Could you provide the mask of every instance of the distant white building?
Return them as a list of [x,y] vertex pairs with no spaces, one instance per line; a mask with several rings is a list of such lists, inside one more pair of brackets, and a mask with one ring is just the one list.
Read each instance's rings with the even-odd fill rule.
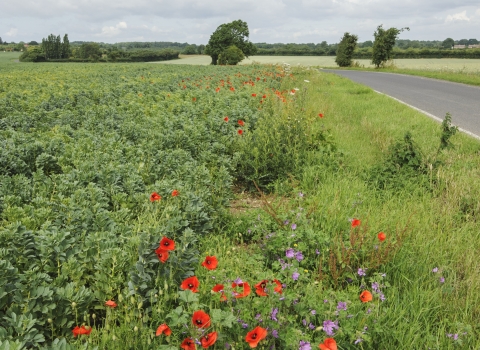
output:
[[466,45],[455,45],[454,44],[453,49],[465,49],[466,47]]
[[468,48],[480,48],[480,44],[475,44],[473,45],[469,45]]

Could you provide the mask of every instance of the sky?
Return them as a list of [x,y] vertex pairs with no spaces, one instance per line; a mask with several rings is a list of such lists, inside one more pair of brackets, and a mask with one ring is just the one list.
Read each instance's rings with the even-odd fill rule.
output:
[[382,24],[384,28],[394,27],[398,28],[409,27],[410,31],[400,33],[399,39],[422,40],[443,40],[451,36],[454,40],[475,38],[480,40],[480,0],[244,0],[88,0],[6,0],[0,7],[0,37],[7,42],[28,42],[34,40],[39,42],[50,34],[63,35],[67,33],[70,41],[90,41],[110,43],[133,41],[166,41],[196,44],[206,44],[210,36],[219,25],[239,19],[247,22],[250,32],[249,41],[273,43],[335,43],[339,42],[345,32],[358,35],[360,43],[372,39],[375,29]]

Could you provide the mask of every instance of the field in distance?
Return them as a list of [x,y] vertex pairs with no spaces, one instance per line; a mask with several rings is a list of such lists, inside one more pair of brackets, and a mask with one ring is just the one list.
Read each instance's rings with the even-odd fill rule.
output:
[[[476,59],[398,59],[394,61],[395,66],[400,69],[415,69],[430,70],[457,71],[480,72],[480,60]],[[329,67],[338,67],[335,62],[335,56],[251,56],[243,61],[239,64],[250,64],[254,63],[267,64],[278,64],[287,63],[293,65]],[[194,55],[188,56],[184,55],[180,55],[181,59],[168,61],[158,62],[164,64],[181,64],[204,65],[209,65],[211,61],[210,56],[204,55]],[[369,60],[364,59],[354,60],[368,68],[374,68]]]

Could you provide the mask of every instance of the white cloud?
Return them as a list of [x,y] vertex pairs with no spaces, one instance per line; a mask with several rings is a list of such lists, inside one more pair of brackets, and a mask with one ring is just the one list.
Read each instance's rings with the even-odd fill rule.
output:
[[452,15],[448,15],[446,18],[445,22],[466,21],[470,21],[470,17],[469,19],[466,14],[466,10]]
[[102,28],[102,32],[98,34],[96,34],[97,36],[110,37],[120,34],[121,30],[123,29],[127,29],[127,23],[122,21],[122,22],[117,23],[117,25],[115,26],[105,26]]
[[17,35],[18,31],[18,29],[16,28],[10,28],[10,29],[6,34],[6,36],[11,37],[15,37]]

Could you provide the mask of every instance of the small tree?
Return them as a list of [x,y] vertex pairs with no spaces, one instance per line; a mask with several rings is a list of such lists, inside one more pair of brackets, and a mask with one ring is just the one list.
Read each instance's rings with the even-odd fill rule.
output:
[[65,34],[63,38],[63,43],[61,44],[62,58],[69,58],[70,56],[70,46],[68,36],[68,34]]
[[358,36],[346,32],[338,45],[336,54],[337,54],[335,61],[339,67],[347,67],[351,66],[353,53],[357,44]]
[[252,43],[248,41],[249,31],[247,23],[241,20],[237,20],[230,23],[220,25],[211,36],[205,50],[205,54],[210,55],[212,59],[212,65],[216,65],[218,61],[219,55],[223,53],[228,48],[233,45],[240,49],[244,55],[247,57],[256,53],[257,49]]
[[385,30],[381,24],[374,33],[375,40],[373,44],[373,51],[372,62],[377,68],[385,64],[392,57],[392,53],[395,42],[399,34],[405,30],[409,30],[409,28],[407,27],[399,29],[393,27]]
[[218,60],[218,64],[223,65],[235,65],[242,61],[245,57],[245,56],[242,51],[234,45],[232,45],[222,52],[219,56]]

